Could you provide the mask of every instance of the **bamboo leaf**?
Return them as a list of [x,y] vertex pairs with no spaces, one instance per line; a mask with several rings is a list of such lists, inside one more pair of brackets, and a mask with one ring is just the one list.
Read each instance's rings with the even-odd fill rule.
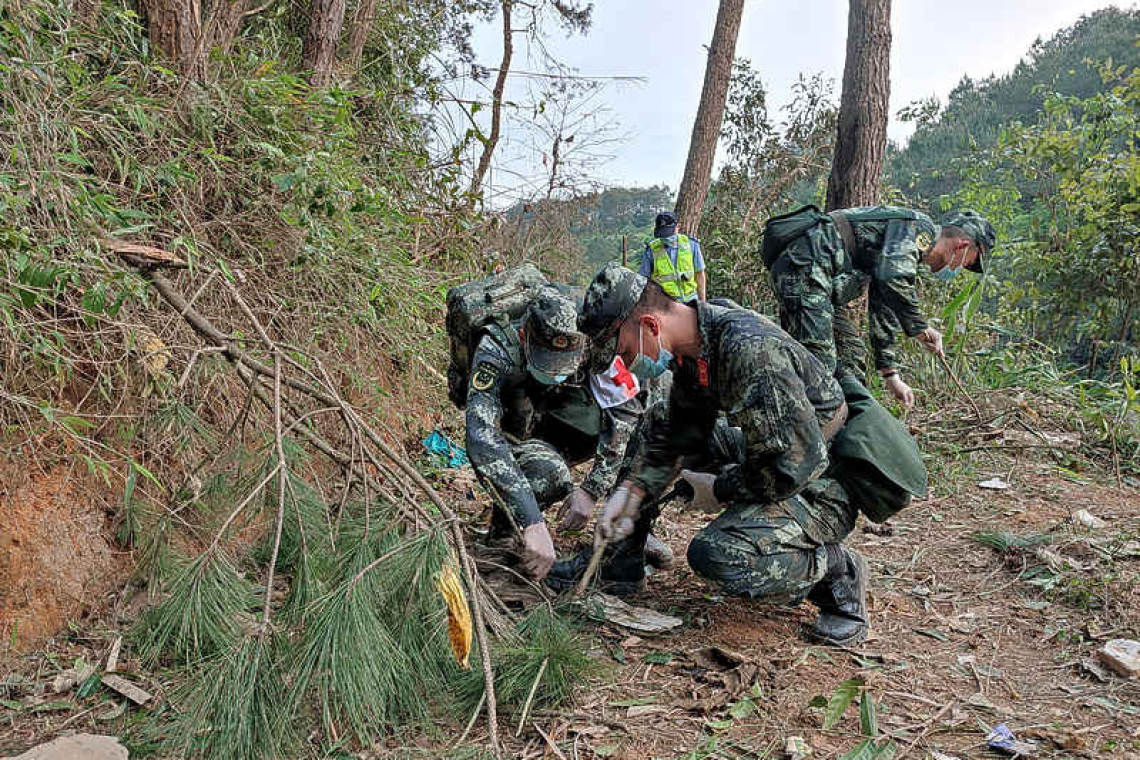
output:
[[878,733],[877,711],[872,697],[869,692],[865,691],[861,694],[860,705],[860,716],[861,730],[864,735],[870,737],[875,737]]
[[847,708],[859,693],[862,686],[861,680],[854,679],[843,682],[835,691],[829,700],[824,712],[823,730],[828,730],[837,725]]

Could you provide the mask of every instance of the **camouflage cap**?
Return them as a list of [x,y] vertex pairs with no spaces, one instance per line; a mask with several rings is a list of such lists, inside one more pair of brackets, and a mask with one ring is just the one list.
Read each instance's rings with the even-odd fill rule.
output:
[[617,332],[640,299],[647,283],[647,279],[616,262],[610,262],[598,273],[586,290],[583,309],[578,321],[578,329],[588,337],[592,345],[588,355],[591,372],[602,372],[609,366],[617,352]]
[[984,270],[984,261],[989,255],[996,243],[996,232],[992,224],[983,216],[975,211],[966,209],[949,213],[942,220],[942,227],[956,227],[960,229],[975,242],[979,250],[979,255],[975,261],[966,268],[981,274]]
[[574,300],[551,284],[543,287],[527,307],[523,325],[526,335],[526,352],[528,364],[542,372],[552,375],[571,375],[579,366],[587,339],[577,330],[578,312]]

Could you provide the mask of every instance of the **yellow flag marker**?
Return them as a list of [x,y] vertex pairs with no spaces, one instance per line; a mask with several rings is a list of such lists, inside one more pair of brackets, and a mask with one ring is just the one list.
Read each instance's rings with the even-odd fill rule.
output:
[[446,602],[448,610],[448,631],[449,639],[454,655],[462,668],[468,669],[472,638],[472,622],[470,610],[464,590],[454,567],[449,563],[440,572],[436,579],[436,586]]

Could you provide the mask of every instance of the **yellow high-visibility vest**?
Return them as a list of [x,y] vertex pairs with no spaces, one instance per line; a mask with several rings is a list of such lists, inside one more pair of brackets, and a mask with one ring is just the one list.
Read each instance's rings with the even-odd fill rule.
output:
[[660,285],[672,298],[683,301],[691,300],[697,293],[693,253],[691,241],[686,235],[677,234],[677,255],[675,267],[669,255],[663,238],[655,238],[648,244],[653,258],[653,269],[650,277]]

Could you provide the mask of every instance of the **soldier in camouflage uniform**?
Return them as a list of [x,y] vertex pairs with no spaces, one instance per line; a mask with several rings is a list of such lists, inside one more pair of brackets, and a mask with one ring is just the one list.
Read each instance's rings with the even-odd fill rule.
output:
[[[571,296],[554,286],[546,286],[529,306],[522,320],[507,327],[491,326],[480,339],[472,358],[466,406],[466,449],[477,475],[494,490],[511,514],[507,515],[496,506],[493,512],[491,538],[510,538],[515,534],[511,521],[523,532],[522,564],[537,580],[544,577],[556,555],[542,511],[565,497],[563,527],[579,527],[592,515],[595,503],[611,489],[642,408],[636,399],[602,410],[591,393],[585,368],[580,367],[586,340],[577,330],[578,309]],[[575,489],[569,467],[593,458],[593,467]],[[667,548],[657,542],[652,561],[660,566],[672,561]]]
[[[754,312],[735,306],[700,302],[690,306],[674,302],[659,286],[615,264],[602,269],[588,289],[579,328],[592,339],[598,358],[619,354],[633,373],[652,375],[668,363],[674,372],[667,417],[654,421],[645,450],[638,456],[631,475],[611,496],[596,527],[600,537],[617,542],[601,571],[602,583],[629,582],[642,564],[636,557],[653,517],[641,513],[677,474],[678,457],[708,449],[719,411],[742,433],[741,460],[722,467],[717,475],[681,471],[695,490],[692,505],[719,515],[695,536],[688,549],[688,561],[695,571],[733,595],[790,605],[809,599],[822,610],[813,630],[817,637],[833,643],[852,644],[865,637],[865,562],[840,543],[855,525],[857,513],[841,484],[827,477],[829,443],[845,423],[847,408],[839,383],[823,364],[772,322]],[[561,562],[548,579],[560,580]]]
[[783,328],[839,375],[850,372],[862,381],[866,375],[866,354],[853,304],[867,285],[870,338],[875,366],[889,391],[908,407],[914,403],[913,391],[902,379],[896,345],[899,331],[918,340],[930,352],[942,354],[942,335],[925,320],[915,288],[917,269],[920,260],[932,269],[936,279],[949,280],[964,267],[981,274],[984,260],[996,242],[995,228],[982,216],[970,210],[950,213],[938,228],[928,215],[908,209],[884,206],[846,209],[825,217],[790,243],[772,263],[770,270]]

